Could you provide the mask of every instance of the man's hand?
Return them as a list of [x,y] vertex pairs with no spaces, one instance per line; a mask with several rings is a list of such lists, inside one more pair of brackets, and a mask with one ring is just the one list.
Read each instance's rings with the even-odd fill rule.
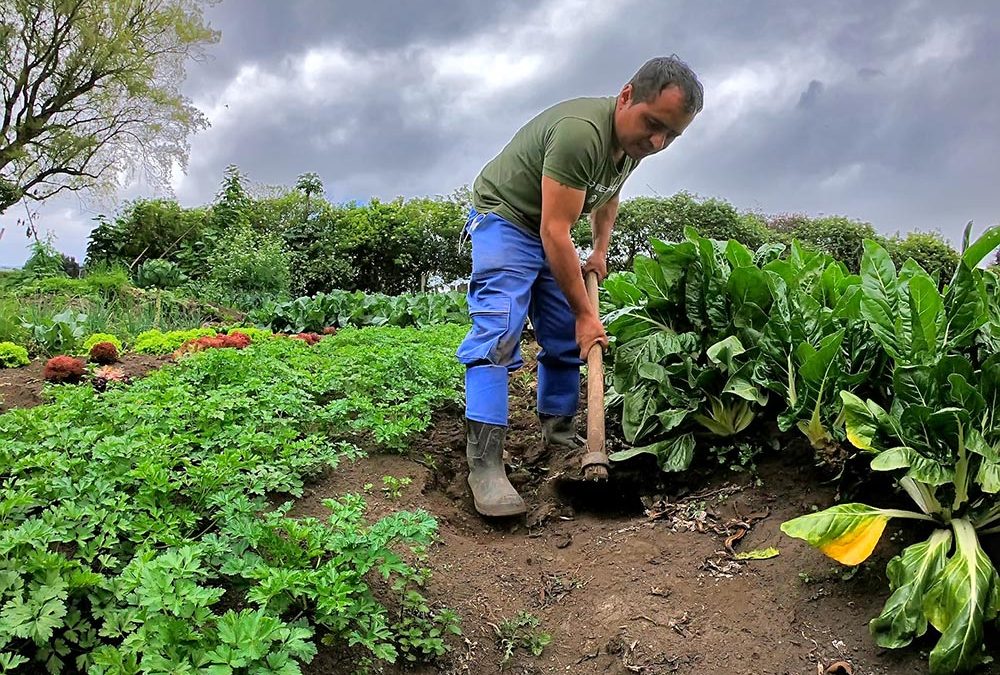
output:
[[580,358],[586,362],[589,353],[595,344],[600,344],[602,351],[606,350],[608,346],[608,338],[598,315],[594,312],[587,312],[576,317],[576,324],[575,329],[577,342],[580,347]]
[[588,258],[583,267],[583,273],[585,280],[588,272],[593,271],[597,273],[599,283],[607,277],[607,270],[606,253],[596,249]]

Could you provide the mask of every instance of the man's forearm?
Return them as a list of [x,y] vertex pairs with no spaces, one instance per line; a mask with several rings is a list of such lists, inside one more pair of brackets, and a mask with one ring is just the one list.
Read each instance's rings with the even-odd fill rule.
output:
[[543,248],[550,267],[556,280],[566,297],[575,316],[594,313],[594,309],[590,304],[583,279],[579,257],[569,233],[569,227],[552,227],[543,222],[541,232]]
[[591,215],[591,222],[593,242],[593,250],[607,254],[610,242],[611,233],[617,214],[618,201],[616,199],[611,202],[594,211]]

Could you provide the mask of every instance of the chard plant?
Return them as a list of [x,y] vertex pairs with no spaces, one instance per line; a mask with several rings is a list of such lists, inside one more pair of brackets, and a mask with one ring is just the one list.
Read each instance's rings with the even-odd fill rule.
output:
[[906,646],[933,627],[941,635],[929,656],[931,674],[968,672],[988,659],[983,647],[984,626],[1000,613],[1000,581],[996,568],[979,543],[982,536],[1000,532],[1000,376],[1000,356],[983,337],[996,329],[986,275],[976,265],[1000,243],[1000,227],[991,229],[967,248],[951,282],[941,294],[931,276],[910,260],[897,271],[885,249],[866,241],[861,273],[861,313],[892,361],[890,394],[880,401],[841,391],[847,439],[857,448],[872,455],[872,470],[898,472],[900,486],[918,507],[915,511],[877,508],[860,503],[843,504],[783,523],[784,533],[804,540],[845,565],[858,565],[871,555],[891,518],[925,521],[932,529],[927,539],[906,548],[889,562],[887,572],[892,592],[881,613],[869,625],[877,644],[890,649]]
[[868,382],[877,382],[885,366],[885,353],[864,321],[861,311],[861,278],[848,273],[846,266],[819,252],[805,250],[793,241],[789,257],[766,264],[764,269],[767,285],[773,300],[768,321],[761,335],[762,377],[768,389],[777,394],[785,401],[786,407],[777,417],[779,431],[796,428],[804,434],[814,448],[821,449],[834,446],[845,440],[838,398],[839,390],[861,388]]
[[634,272],[616,275],[605,282],[608,310],[605,323],[615,342],[608,406],[620,405],[625,439],[635,447],[610,456],[618,462],[642,453],[653,454],[664,471],[680,471],[688,468],[693,458],[696,433],[720,437],[734,436],[745,430],[768,400],[767,393],[758,380],[759,351],[757,338],[766,322],[770,296],[757,262],[777,255],[781,249],[768,245],[753,253],[736,241],[722,242],[700,237],[690,228],[683,243],[652,242],[656,258],[637,256]]

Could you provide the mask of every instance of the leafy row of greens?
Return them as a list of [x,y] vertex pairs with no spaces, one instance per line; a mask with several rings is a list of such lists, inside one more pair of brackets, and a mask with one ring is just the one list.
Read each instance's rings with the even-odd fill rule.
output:
[[[362,497],[349,494],[325,501],[329,517],[289,517],[290,503],[273,508],[275,495],[300,496],[305,478],[358,454],[356,442],[398,445],[429,423],[431,407],[456,399],[461,372],[452,356],[465,328],[442,326],[422,332],[395,328],[347,329],[312,346],[296,340],[268,340],[242,350],[214,349],[187,356],[128,387],[111,387],[103,395],[86,386],[51,388],[51,403],[0,415],[0,670],[34,662],[51,672],[134,673],[298,673],[317,651],[316,638],[368,652],[369,658],[390,661],[431,657],[445,650],[444,634],[459,627],[452,611],[430,608],[418,590],[429,574],[420,565],[437,527],[427,512],[397,513],[366,524]],[[374,592],[372,578],[383,578],[394,597]]]
[[327,327],[406,326],[423,327],[445,323],[466,323],[468,319],[467,301],[465,293],[459,291],[409,294],[395,296],[373,293],[337,291],[301,297],[282,303],[272,303],[250,313],[249,320],[274,331],[319,332]]
[[972,244],[966,229],[962,259],[950,281],[933,277],[910,259],[897,269],[886,249],[867,240],[859,274],[851,275],[841,263],[793,243],[787,252],[768,245],[752,252],[738,243],[709,240],[689,230],[681,243],[652,242],[655,256],[637,259],[633,271],[606,280],[603,309],[608,332],[615,339],[608,406],[620,406],[624,437],[634,447],[611,455],[615,461],[650,452],[665,471],[680,471],[692,464],[698,436],[731,436],[746,430],[766,408],[782,432],[798,428],[817,449],[848,443],[872,456],[872,470],[897,472],[900,485],[919,506],[915,513],[847,503],[784,523],[785,533],[808,541],[841,563],[855,565],[870,557],[890,517],[912,518],[935,526],[928,539],[908,548],[887,567],[893,594],[870,628],[881,647],[903,647],[932,626],[942,634],[929,659],[932,673],[965,672],[983,661],[983,623],[995,618],[1000,608],[997,572],[977,537],[1000,529],[1000,325],[997,274],[978,265],[1000,242],[1000,227],[994,227]]
[[881,509],[858,503],[843,504],[785,522],[782,530],[803,539],[844,564],[859,564],[871,555],[891,517],[925,521],[933,528],[927,540],[908,546],[887,567],[892,592],[881,614],[869,624],[878,645],[895,649],[909,644],[933,626],[941,635],[930,654],[930,669],[933,674],[968,672],[988,659],[982,643],[985,623],[994,620],[1000,610],[1000,577],[978,538],[1000,530],[993,525],[1000,520],[1000,356],[993,338],[999,325],[988,281],[993,277],[976,266],[1000,241],[1000,228],[994,229],[966,248],[953,278],[941,292],[924,270],[908,262],[897,271],[880,246],[867,244],[861,272],[863,286],[862,313],[890,360],[891,396],[863,398],[848,390],[841,391],[847,436],[853,446],[872,455],[871,469],[894,472],[919,511]]
[[765,408],[775,409],[780,430],[800,429],[818,449],[845,439],[836,403],[840,388],[877,387],[886,360],[860,312],[861,279],[832,257],[806,249],[794,242],[788,251],[778,245],[766,245],[753,252],[738,242],[710,240],[688,229],[685,242],[652,241],[656,257],[637,257],[633,272],[614,275],[606,280],[603,307],[607,329],[614,340],[608,406],[620,406],[625,440],[635,447],[613,457],[620,460],[642,453],[654,454],[665,471],[686,470],[692,461],[696,434],[730,438],[746,430]]

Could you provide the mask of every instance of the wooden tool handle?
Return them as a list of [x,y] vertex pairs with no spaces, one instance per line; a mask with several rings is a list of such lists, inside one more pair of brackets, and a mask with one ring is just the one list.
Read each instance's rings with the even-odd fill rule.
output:
[[[589,452],[604,452],[605,444],[604,389],[603,354],[602,346],[598,343],[593,345],[587,355],[587,375],[588,385],[587,408],[587,444]],[[597,273],[590,271],[585,276],[585,283],[591,304],[595,310],[599,312],[598,289],[598,280]]]

